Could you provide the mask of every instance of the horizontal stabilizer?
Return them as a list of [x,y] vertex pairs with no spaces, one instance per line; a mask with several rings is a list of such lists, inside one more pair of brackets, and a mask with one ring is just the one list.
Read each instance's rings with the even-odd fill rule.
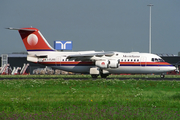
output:
[[38,31],[35,29],[28,29],[18,28],[14,28],[10,27],[5,29],[13,30],[17,30],[30,31]]

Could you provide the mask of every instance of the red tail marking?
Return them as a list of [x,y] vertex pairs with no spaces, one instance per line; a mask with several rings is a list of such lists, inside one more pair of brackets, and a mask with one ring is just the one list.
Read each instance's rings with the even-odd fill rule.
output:
[[22,28],[18,30],[20,31],[19,32],[23,41],[24,44],[28,52],[29,51],[44,51],[42,50],[48,51],[46,50],[50,51],[53,50],[48,44],[44,38],[41,34],[38,29],[34,28]]

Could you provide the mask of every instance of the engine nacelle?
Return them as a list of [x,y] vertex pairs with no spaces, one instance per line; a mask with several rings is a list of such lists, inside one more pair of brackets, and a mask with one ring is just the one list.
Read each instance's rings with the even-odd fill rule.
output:
[[101,61],[96,61],[95,64],[97,67],[104,68],[108,68],[109,66],[109,61],[107,60],[99,60]]
[[100,61],[96,61],[95,64],[97,67],[104,68],[118,68],[120,64],[119,61],[120,60],[98,60]]
[[109,60],[109,67],[112,68],[118,68],[120,64],[119,65],[119,60]]

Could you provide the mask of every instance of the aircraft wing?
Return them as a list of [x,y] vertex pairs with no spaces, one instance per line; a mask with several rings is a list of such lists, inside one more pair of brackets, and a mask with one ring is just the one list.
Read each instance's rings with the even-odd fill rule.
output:
[[67,56],[67,59],[73,59],[80,60],[84,60],[87,59],[85,60],[89,59],[89,60],[93,57],[101,57],[105,55],[106,56],[110,56],[114,55],[114,52],[96,52],[94,53],[81,53],[70,55]]

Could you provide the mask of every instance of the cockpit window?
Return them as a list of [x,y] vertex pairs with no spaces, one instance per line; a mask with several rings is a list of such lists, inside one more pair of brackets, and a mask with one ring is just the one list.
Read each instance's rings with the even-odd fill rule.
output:
[[164,60],[160,58],[152,58],[151,61],[154,62],[164,62]]
[[152,58],[152,62],[154,62],[154,58]]
[[155,58],[155,62],[158,62],[158,60],[159,59]]
[[164,60],[163,59],[159,59],[158,58],[159,62],[164,62]]

